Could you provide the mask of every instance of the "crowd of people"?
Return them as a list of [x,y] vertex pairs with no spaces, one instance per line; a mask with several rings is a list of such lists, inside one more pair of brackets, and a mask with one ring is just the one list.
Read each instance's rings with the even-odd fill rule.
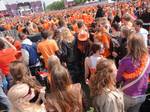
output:
[[0,37],[0,112],[85,112],[89,111],[96,112],[147,112],[150,110],[144,111],[141,108],[146,99],[146,93],[148,89],[150,68],[150,60],[149,56],[150,42],[150,4],[149,0],[140,0],[136,3],[128,2],[119,2],[112,4],[106,4],[95,6],[86,6],[44,13],[22,17],[9,18],[9,21],[3,20],[0,21],[0,31],[18,30],[18,38],[7,34],[3,37]]

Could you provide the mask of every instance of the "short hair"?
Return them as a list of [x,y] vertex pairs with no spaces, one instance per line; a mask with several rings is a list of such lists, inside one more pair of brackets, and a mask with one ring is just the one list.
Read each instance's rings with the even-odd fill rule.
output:
[[134,32],[132,31],[128,28],[124,26],[122,28],[121,26],[121,31],[126,38],[127,38]]
[[58,23],[60,27],[63,27],[65,25],[65,21],[61,19],[60,19]]
[[24,40],[25,37],[28,37],[23,33],[19,33],[18,36],[20,40]]
[[41,34],[42,38],[47,39],[49,36],[49,32],[46,30],[42,31]]
[[95,43],[93,44],[91,49],[92,53],[96,53],[99,49],[99,52],[102,48],[101,44]]
[[120,29],[120,27],[118,23],[114,23],[110,26],[113,28],[117,31],[121,30]]
[[130,21],[131,20],[131,16],[129,14],[125,14],[123,17],[124,20],[126,21]]
[[135,19],[135,24],[141,26],[143,26],[143,21],[141,19],[137,19],[136,21]]
[[77,24],[78,28],[82,28],[84,24],[82,21],[79,21]]
[[5,44],[3,40],[0,39],[0,50],[4,49],[5,48]]

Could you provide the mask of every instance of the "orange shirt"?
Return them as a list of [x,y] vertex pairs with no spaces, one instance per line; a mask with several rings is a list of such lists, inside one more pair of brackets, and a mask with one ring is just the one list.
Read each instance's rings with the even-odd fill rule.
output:
[[17,50],[16,58],[19,59],[21,56],[22,55],[20,49],[21,51],[21,42],[17,40],[12,44],[15,46]]
[[[98,33],[96,36],[97,38],[103,45],[108,45],[108,47],[110,47],[110,39],[107,34],[108,33]],[[105,46],[104,47],[104,51],[103,56],[107,58],[110,54],[109,49],[109,48],[105,48]]]
[[77,33],[78,32],[78,28],[77,24],[74,24],[73,26],[73,30]]
[[23,31],[23,27],[22,26],[18,26],[18,32],[22,32]]
[[4,26],[6,30],[11,30],[11,25],[9,24],[7,24]]
[[50,40],[48,39],[46,40],[45,40],[39,43],[37,47],[38,53],[39,51],[42,55],[44,59],[45,65],[47,68],[48,64],[48,60],[49,56],[54,55],[56,51],[60,50],[59,49],[55,40],[51,39]]
[[17,50],[21,50],[21,42],[17,40],[14,40],[16,41],[12,44],[15,46]]
[[9,64],[14,61],[16,60],[15,54],[16,56],[17,51],[13,50],[15,49],[9,48],[5,48],[7,49],[0,50],[0,69],[1,69],[3,74],[6,75],[10,74],[9,73]]
[[[107,34],[103,33],[102,36],[102,42],[105,46],[105,44],[109,45],[107,46],[110,47],[110,40]],[[103,56],[107,58],[109,56],[110,56],[109,48],[105,49],[107,48],[105,48],[103,55]]]
[[43,24],[43,26],[45,30],[49,30],[50,25],[48,24],[50,23],[46,22]]

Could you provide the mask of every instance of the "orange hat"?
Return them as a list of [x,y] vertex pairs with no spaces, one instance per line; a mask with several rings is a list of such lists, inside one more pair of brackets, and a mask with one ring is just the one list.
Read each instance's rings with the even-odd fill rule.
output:
[[81,41],[86,41],[89,37],[89,36],[88,32],[85,31],[81,31],[78,35],[78,40]]

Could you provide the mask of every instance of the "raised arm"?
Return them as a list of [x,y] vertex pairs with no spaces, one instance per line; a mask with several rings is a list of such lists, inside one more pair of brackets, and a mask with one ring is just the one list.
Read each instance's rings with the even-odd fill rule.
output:
[[17,51],[17,50],[14,45],[13,45],[8,41],[6,41],[8,40],[3,37],[0,37],[1,41],[2,39],[4,43],[8,45],[8,46],[12,48],[16,51]]

